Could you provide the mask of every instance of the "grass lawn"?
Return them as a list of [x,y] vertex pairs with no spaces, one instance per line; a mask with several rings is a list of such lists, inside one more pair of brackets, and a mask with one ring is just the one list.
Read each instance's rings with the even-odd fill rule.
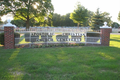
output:
[[0,80],[119,80],[120,78],[120,35],[111,35],[110,47],[92,47],[88,46],[80,47],[73,47],[45,48],[38,48],[18,49],[14,49],[6,50],[2,48],[4,47],[0,47]]

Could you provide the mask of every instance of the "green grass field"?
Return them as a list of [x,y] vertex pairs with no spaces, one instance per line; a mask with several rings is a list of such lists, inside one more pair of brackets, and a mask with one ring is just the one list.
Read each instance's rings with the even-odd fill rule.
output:
[[49,48],[41,48],[15,49],[6,50],[1,47],[0,48],[0,80],[119,80],[120,78],[120,35],[111,35],[110,46],[111,47],[97,47],[93,46],[73,47],[69,47]]

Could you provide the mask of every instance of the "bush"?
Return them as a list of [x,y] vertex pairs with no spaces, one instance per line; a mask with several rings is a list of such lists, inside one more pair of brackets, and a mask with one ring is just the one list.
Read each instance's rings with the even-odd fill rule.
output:
[[4,45],[4,33],[1,33],[0,36],[0,44],[3,45]]
[[98,33],[89,33],[88,31],[87,36],[88,37],[100,37],[100,34]]
[[[3,45],[4,45],[4,33],[1,33],[0,36],[0,44]],[[18,33],[14,33],[14,37],[16,38],[20,38],[20,34]],[[16,40],[16,43],[20,42],[19,41],[19,40],[20,39]]]

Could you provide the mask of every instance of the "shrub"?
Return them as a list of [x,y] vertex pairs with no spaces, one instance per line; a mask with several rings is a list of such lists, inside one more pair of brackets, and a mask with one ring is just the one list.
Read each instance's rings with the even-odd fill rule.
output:
[[1,33],[0,36],[0,44],[3,45],[4,45],[4,33]]
[[[4,33],[1,33],[0,36],[0,44],[4,45]],[[17,38],[20,38],[20,34],[18,33],[14,33],[14,37]],[[18,43],[19,41],[19,39],[15,42]]]
[[88,31],[87,36],[88,37],[100,37],[100,34],[98,33],[94,33],[90,32],[90,34]]

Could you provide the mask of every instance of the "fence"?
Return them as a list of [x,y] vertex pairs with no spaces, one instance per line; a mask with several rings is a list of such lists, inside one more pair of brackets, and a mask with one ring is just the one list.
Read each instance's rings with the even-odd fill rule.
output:
[[[42,28],[33,30],[32,28],[32,30],[27,32],[25,30],[24,34],[22,31],[19,31],[19,33],[23,33],[21,35],[16,37],[15,35],[14,34],[15,30],[14,29],[14,25],[11,24],[10,21],[9,19],[8,22],[5,26],[4,24],[4,39],[5,49],[12,49],[17,45],[21,45],[25,44],[29,45],[30,48],[31,46],[31,44],[38,44],[45,43],[47,45],[50,43],[68,43],[66,44],[73,43],[83,43],[87,44],[88,43],[95,44],[93,43],[98,44],[105,46],[109,46],[110,34],[112,31],[111,27],[109,27],[107,26],[107,22],[104,22],[104,26],[102,27],[100,27],[100,37],[92,37],[89,35],[85,33],[90,30],[89,29],[88,27],[88,29],[72,28],[52,28],[46,27],[48,28]],[[17,29],[16,31],[18,31]],[[14,37],[15,36],[15,40]]]
[[120,33],[120,28],[112,28],[112,32],[115,33]]

